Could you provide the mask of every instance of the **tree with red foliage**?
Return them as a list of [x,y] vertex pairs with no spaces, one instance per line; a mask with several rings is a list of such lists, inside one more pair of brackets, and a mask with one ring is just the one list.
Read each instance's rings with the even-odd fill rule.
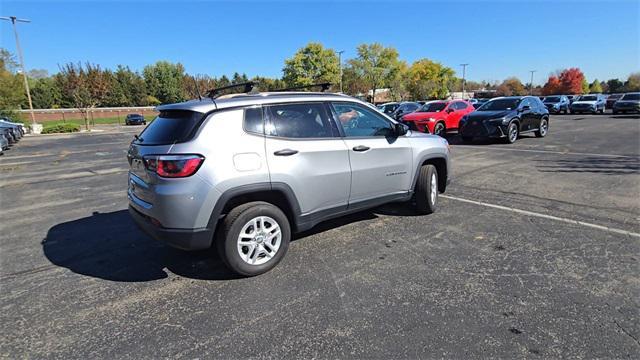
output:
[[542,89],[542,94],[545,95],[553,95],[560,94],[562,93],[561,88],[561,84],[559,78],[553,75],[548,78],[548,80]]
[[579,68],[570,68],[564,70],[560,73],[559,77],[561,92],[565,94],[583,94],[583,80],[585,80],[585,76]]

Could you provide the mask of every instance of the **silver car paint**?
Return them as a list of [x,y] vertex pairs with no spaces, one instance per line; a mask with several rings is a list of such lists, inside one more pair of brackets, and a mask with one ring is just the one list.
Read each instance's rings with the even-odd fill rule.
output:
[[[133,142],[129,153],[133,155],[129,177],[129,197],[131,206],[141,213],[156,219],[166,228],[197,229],[206,227],[216,202],[225,191],[239,186],[282,181],[293,189],[303,214],[346,205],[351,202],[411,191],[419,163],[427,158],[437,156],[446,159],[449,176],[451,174],[448,145],[441,137],[419,133],[410,132],[390,144],[385,138],[341,138],[317,140],[272,138],[248,133],[243,129],[244,107],[286,102],[351,101],[375,110],[392,122],[396,122],[369,104],[344,95],[283,93],[267,95],[263,94],[230,97],[221,99],[197,101],[159,106],[158,110],[190,110],[205,113],[216,110],[210,114],[190,141],[173,145],[137,146]],[[161,178],[145,169],[140,157],[152,154],[200,154],[206,158],[196,174],[187,178],[171,179]],[[274,151],[293,147],[300,152],[291,156],[273,156]],[[372,149],[360,154],[350,150],[356,145],[367,145]]]

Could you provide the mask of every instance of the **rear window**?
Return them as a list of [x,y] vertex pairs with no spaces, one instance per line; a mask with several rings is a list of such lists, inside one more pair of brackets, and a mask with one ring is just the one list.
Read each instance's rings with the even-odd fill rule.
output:
[[190,139],[196,127],[204,115],[198,112],[179,110],[171,110],[169,111],[162,111],[140,135],[137,143],[141,145],[156,145],[177,143],[186,141]]

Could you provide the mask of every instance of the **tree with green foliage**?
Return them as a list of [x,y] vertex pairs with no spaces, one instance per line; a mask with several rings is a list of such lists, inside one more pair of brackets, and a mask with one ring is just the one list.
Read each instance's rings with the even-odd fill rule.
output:
[[313,42],[300,49],[290,58],[285,60],[285,65],[283,69],[284,74],[283,79],[288,87],[301,86],[327,82],[334,84],[339,84],[340,78],[340,70],[339,59],[334,50],[330,49],[324,48],[322,44]]
[[8,116],[14,116],[14,111],[19,109],[21,104],[26,97],[21,76],[15,73],[17,66],[15,59],[11,53],[4,49],[0,49],[0,114]]
[[152,65],[145,66],[143,73],[144,78],[148,94],[156,98],[162,103],[173,103],[183,101],[185,97],[183,91],[184,67],[179,63],[175,64],[165,61],[159,61]]
[[357,47],[357,57],[348,61],[355,74],[368,88],[372,90],[372,101],[375,101],[375,95],[376,89],[382,88],[388,86],[398,75],[402,68],[402,63],[399,59],[398,53],[396,49],[391,47],[385,47],[378,43],[371,44],[362,44]]
[[114,106],[118,107],[123,106],[143,106],[147,105],[147,98],[146,85],[144,80],[140,74],[131,70],[128,66],[118,65],[116,71],[111,74],[111,89],[107,101],[107,106]]
[[44,77],[46,78],[34,79],[30,79],[30,88],[33,106],[34,108],[39,109],[60,108],[62,103],[62,94],[53,77]]
[[624,91],[624,83],[618,79],[617,78],[615,79],[611,79],[607,81],[608,88],[608,92],[611,93],[619,93]]
[[599,94],[597,93],[602,93],[603,91],[602,87],[600,83],[596,78],[590,85],[589,88],[589,92]]
[[582,94],[588,94],[590,91],[590,87],[588,82],[584,76],[581,83],[581,88]]
[[640,72],[638,72],[630,74],[627,80],[624,85],[624,88],[626,92],[639,92],[640,90]]
[[456,82],[455,73],[452,69],[441,64],[427,59],[420,59],[412,64],[408,72],[407,87],[412,98],[417,100],[438,99],[446,98],[449,94],[449,90]]

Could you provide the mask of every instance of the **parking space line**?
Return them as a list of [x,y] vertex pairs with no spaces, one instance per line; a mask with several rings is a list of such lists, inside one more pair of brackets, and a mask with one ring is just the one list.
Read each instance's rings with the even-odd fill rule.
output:
[[[522,149],[512,148],[508,148],[488,146],[465,145],[461,148],[474,148],[487,149],[498,150],[522,152],[543,153],[557,154],[561,155],[584,156],[606,157],[621,158],[625,158],[636,159],[640,158],[640,156],[619,155],[613,154],[582,153],[578,152],[567,152],[547,150]],[[453,145],[454,147],[457,145]]]
[[640,233],[637,233],[624,230],[591,223],[572,219],[554,216],[510,207],[477,201],[446,195],[440,195],[441,197],[452,200],[478,205],[517,213],[525,215],[557,221],[578,225],[610,232],[640,238]]

